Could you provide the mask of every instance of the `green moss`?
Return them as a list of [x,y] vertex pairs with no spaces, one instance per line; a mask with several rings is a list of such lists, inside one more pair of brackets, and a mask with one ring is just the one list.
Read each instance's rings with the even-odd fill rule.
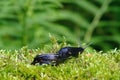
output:
[[78,56],[80,57],[76,58],[72,58],[64,63],[59,65],[60,66],[54,66],[46,65],[42,66],[36,65],[34,66],[29,64],[32,62],[32,61],[35,55],[42,51],[39,49],[35,49],[31,50],[24,47],[25,48],[19,49],[21,50],[10,51],[0,50],[0,79],[7,80],[29,80],[33,79],[40,80],[90,80],[94,79],[103,80],[101,79],[108,80],[116,80],[120,79],[120,50],[113,50],[106,53],[100,54],[102,53],[94,51],[91,53],[88,52],[90,51],[84,52],[82,52],[84,53]]

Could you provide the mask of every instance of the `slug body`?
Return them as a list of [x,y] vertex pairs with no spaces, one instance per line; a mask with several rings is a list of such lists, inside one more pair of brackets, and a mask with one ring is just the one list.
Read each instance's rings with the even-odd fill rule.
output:
[[78,57],[79,53],[81,54],[91,43],[88,44],[88,45],[83,48],[81,47],[65,47],[61,48],[58,52],[55,53],[57,54],[50,53],[52,54],[44,54],[38,55],[36,56],[31,64],[34,65],[37,63],[41,64],[40,65],[44,64],[48,64],[57,65],[64,62],[72,56],[73,57]]
[[65,47],[61,48],[56,54],[44,54],[36,55],[36,56],[31,64],[34,65],[37,63],[39,63],[41,65],[45,64],[58,65],[61,63],[65,62],[69,57],[73,56],[74,57],[78,57],[79,53],[82,53],[84,50],[84,48],[80,47]]

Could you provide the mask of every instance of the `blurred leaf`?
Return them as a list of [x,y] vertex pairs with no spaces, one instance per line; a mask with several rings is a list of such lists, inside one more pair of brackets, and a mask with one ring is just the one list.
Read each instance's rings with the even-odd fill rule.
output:
[[[27,45],[32,48],[39,47],[50,43],[49,35],[47,34],[51,33],[52,34],[61,42],[63,41],[63,37],[65,37],[67,42],[74,45],[74,44],[78,44],[77,41],[78,39],[82,40],[78,42],[84,42],[84,39],[86,32],[96,15],[100,14],[98,22],[93,30],[93,35],[92,33],[91,38],[89,41],[98,42],[96,45],[100,47],[101,49],[105,50],[103,46],[104,41],[110,42],[114,42],[119,45],[119,40],[120,40],[118,35],[120,35],[119,30],[120,23],[119,25],[120,20],[119,13],[120,15],[119,5],[120,1],[118,0],[112,0],[113,1],[107,7],[102,10],[100,10],[102,5],[103,5],[105,0],[56,0],[28,0],[0,0],[0,48],[6,49],[9,48],[18,48]],[[112,44],[105,44],[104,46],[107,47],[112,47]],[[101,12],[105,12],[102,15]],[[107,0],[107,1],[111,1],[111,0]],[[106,9],[105,11],[103,10]]]

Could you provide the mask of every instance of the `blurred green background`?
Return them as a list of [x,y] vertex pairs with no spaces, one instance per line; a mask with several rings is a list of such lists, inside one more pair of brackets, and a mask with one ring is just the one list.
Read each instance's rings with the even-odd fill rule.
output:
[[35,48],[42,47],[46,44],[51,44],[50,40],[49,33],[54,36],[55,36],[59,43],[64,41],[65,39],[68,44],[75,45],[79,43],[82,44],[83,42],[87,43],[92,42],[94,42],[92,46],[94,48],[97,50],[102,50],[106,51],[110,49],[119,48],[120,42],[120,13],[120,0],[0,0],[0,49],[18,49],[26,45],[30,48]]

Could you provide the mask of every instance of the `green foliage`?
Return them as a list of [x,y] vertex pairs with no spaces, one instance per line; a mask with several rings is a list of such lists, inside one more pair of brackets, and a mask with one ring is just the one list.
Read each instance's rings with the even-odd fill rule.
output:
[[[87,50],[77,58],[72,58],[65,62],[65,63],[59,65],[59,66],[41,65],[43,66],[36,65],[34,66],[29,64],[32,62],[32,61],[35,55],[36,55],[39,53],[44,52],[40,49],[29,49],[26,47],[24,47],[18,50],[12,51],[0,50],[0,79],[5,80],[42,80],[79,80],[87,80],[98,79],[103,80],[101,79],[108,80],[119,80],[120,78],[119,73],[120,75],[120,50],[116,50],[116,49],[103,54],[100,52],[92,51],[91,53],[88,51]],[[46,47],[45,53],[46,52],[47,52],[49,47]]]
[[[48,34],[50,33],[55,36],[58,40],[59,42],[63,42],[65,36],[66,41],[71,44],[75,44],[79,42],[88,42],[92,41],[95,42],[95,48],[100,49],[106,50],[111,48],[118,47],[120,43],[119,30],[120,23],[119,22],[120,18],[118,17],[120,13],[119,6],[120,1],[118,0],[56,0],[31,0],[18,0],[20,1],[14,0],[0,0],[0,48],[7,49],[17,49],[22,47],[23,46],[29,46],[30,48],[43,47],[44,44],[50,44],[50,42]],[[112,43],[114,44],[109,44]]]

